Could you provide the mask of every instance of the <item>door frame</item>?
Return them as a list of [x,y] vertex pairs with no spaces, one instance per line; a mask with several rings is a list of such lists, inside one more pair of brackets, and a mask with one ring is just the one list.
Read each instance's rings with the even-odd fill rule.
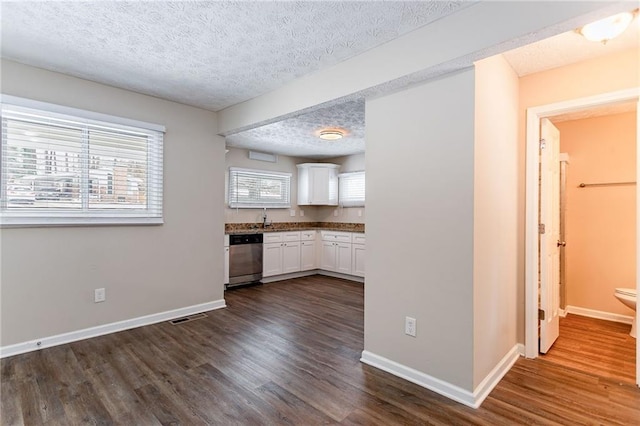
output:
[[[525,186],[525,357],[530,358],[537,358],[539,354],[538,349],[538,270],[538,233],[539,169],[538,165],[539,159],[540,120],[569,112],[600,106],[628,101],[638,101],[640,97],[640,88],[633,88],[528,108],[526,114],[526,153]],[[636,214],[637,231],[636,240],[637,253],[636,266],[636,288],[640,290],[640,185],[636,185],[636,200],[638,208]],[[636,341],[636,382],[640,386],[640,336]],[[640,146],[637,150],[636,176],[640,178]],[[640,138],[640,125],[637,125],[636,146]],[[636,115],[640,118],[640,107]],[[636,310],[636,320],[640,312]]]

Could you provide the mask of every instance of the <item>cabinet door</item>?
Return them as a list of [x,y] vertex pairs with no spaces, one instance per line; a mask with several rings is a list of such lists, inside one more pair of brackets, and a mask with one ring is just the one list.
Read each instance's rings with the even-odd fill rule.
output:
[[365,245],[361,244],[352,244],[352,275],[363,277],[365,276]]
[[329,176],[330,170],[326,168],[314,167],[310,169],[311,199],[312,204],[328,204],[329,198]]
[[326,241],[322,241],[320,268],[324,270],[331,271],[336,271],[336,261],[337,243],[333,242]]
[[346,274],[351,274],[352,264],[352,245],[344,243],[336,243],[336,267],[335,271]]
[[225,245],[224,250],[224,271],[223,284],[228,284],[229,282],[229,247]]
[[311,270],[316,268],[316,247],[314,241],[302,241],[301,244],[301,270],[304,271]]
[[282,273],[289,273],[301,271],[300,270],[301,265],[300,260],[300,242],[299,241],[295,242],[287,242],[283,243],[282,250],[282,256],[283,260],[282,267]]
[[282,254],[283,248],[282,243],[269,243],[263,245],[263,277],[266,277],[281,274],[282,272]]

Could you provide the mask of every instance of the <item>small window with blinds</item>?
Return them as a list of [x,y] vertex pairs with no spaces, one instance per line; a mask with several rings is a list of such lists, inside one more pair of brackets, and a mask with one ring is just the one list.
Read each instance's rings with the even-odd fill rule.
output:
[[339,205],[346,207],[360,207],[365,205],[365,171],[357,172],[345,173],[339,174]]
[[289,208],[291,205],[290,201],[291,185],[291,174],[271,171],[243,169],[231,167],[229,170],[229,180],[228,195],[229,207],[234,208]]
[[2,127],[0,203],[0,225],[129,224],[162,223],[162,196],[163,192],[162,155],[164,126],[146,123],[3,95],[1,114]]

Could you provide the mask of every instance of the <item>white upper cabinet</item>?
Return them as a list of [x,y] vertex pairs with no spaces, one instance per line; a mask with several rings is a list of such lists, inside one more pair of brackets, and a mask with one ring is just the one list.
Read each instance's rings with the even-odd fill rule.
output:
[[298,205],[330,205],[334,206],[338,205],[338,171],[339,165],[328,163],[305,163],[297,165],[298,171]]

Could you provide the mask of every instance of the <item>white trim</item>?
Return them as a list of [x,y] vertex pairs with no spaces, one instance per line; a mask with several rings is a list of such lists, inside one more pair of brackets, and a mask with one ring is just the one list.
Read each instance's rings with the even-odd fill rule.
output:
[[565,318],[568,313],[567,308],[563,309],[559,309],[559,316],[563,318]]
[[0,358],[8,357],[45,348],[56,346],[103,335],[117,332],[152,324],[203,312],[227,307],[224,299],[214,301],[200,304],[158,313],[130,319],[65,333],[2,347],[0,347]]
[[519,351],[521,345],[516,344],[503,358],[476,388],[473,392],[447,382],[396,362],[368,351],[364,350],[360,361],[366,364],[377,368],[433,391],[448,398],[465,405],[474,408],[478,408],[493,389],[514,364],[520,355]]
[[5,94],[0,94],[0,103],[5,104],[13,105],[21,107],[43,110],[58,114],[70,115],[76,117],[80,117],[86,119],[111,123],[157,131],[165,133],[167,129],[162,125],[101,113],[39,101]]
[[364,350],[360,361],[364,363],[426,388],[462,404],[475,408],[473,395],[470,391],[424,373],[368,351]]
[[362,277],[318,269],[310,270],[266,277],[261,278],[261,283],[268,283],[280,281],[290,279],[303,277],[315,275],[322,275],[349,280],[355,282],[364,283],[364,278]]
[[523,357],[525,356],[525,345],[521,343],[517,343],[516,346],[518,354]]
[[[541,118],[554,116],[567,112],[615,103],[638,100],[640,96],[640,87],[628,89],[535,107],[528,108],[526,119],[526,152],[525,237],[525,353],[527,358],[538,358],[538,240],[538,201],[539,197],[538,184],[539,175],[538,164],[539,141],[540,137],[539,127]],[[639,339],[637,353],[640,360],[640,341]],[[638,366],[638,379],[640,382],[640,366]]]
[[472,408],[478,408],[506,374],[512,367],[521,355],[519,350],[523,349],[520,344],[516,344],[509,351],[475,389],[473,393],[474,404]]
[[566,308],[566,313],[568,313],[588,317],[627,324],[631,325],[633,322],[633,316],[619,314],[602,311],[579,307],[568,305]]

